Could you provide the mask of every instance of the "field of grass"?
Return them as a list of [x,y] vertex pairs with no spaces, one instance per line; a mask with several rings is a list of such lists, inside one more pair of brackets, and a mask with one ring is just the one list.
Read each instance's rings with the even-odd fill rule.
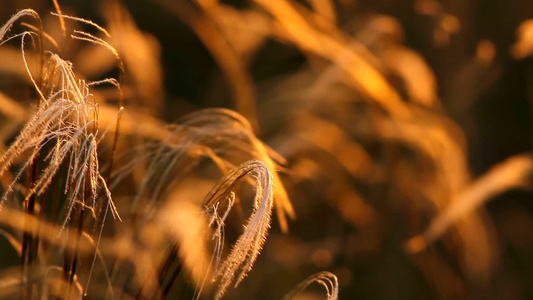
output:
[[0,299],[391,299],[533,299],[533,148],[533,4],[523,0],[464,1],[412,0],[380,1],[358,0],[154,0],[68,1],[0,0]]

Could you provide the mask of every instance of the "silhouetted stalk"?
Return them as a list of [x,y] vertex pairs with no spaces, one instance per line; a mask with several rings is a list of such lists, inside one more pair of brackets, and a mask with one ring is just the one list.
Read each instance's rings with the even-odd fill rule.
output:
[[185,295],[185,290],[186,292],[188,285],[189,287],[189,282],[187,281],[185,281],[184,286],[180,294],[179,299],[179,300],[183,300]]
[[[163,298],[166,298],[172,287],[177,278],[181,272],[182,268],[183,268],[183,264],[180,262],[179,264],[172,274],[171,273],[170,279],[167,283],[163,288],[162,290]],[[183,295],[183,293],[186,289],[188,285],[186,282],[184,288],[182,292],[182,297]]]
[[[29,267],[33,260],[33,253],[34,249],[33,244],[33,238],[31,234],[24,230],[22,240],[23,238],[22,249],[22,256],[21,254],[23,268],[22,273],[22,282],[26,282],[26,287],[22,294],[21,293],[23,299],[30,299],[32,294],[32,282],[29,277],[28,271]],[[31,188],[35,183],[37,175],[37,165],[38,155],[32,162],[29,170],[28,183],[28,187]],[[25,212],[28,215],[33,215],[35,208],[35,195],[32,195],[28,200],[24,202]]]
[[[34,239],[32,235],[24,230],[22,240],[23,240],[22,247],[22,256],[21,254],[23,268],[22,275],[22,282],[26,282],[26,288],[21,295],[23,299],[31,299],[33,292],[33,284],[29,277],[28,270],[35,258],[38,248],[38,239]],[[42,76],[43,74],[44,56],[42,36],[44,29],[41,21],[37,14],[36,19],[38,23],[38,45],[39,61],[38,70],[39,74],[38,81],[38,85],[42,90],[43,84]],[[27,187],[29,191],[36,183],[38,168],[39,153],[33,159],[30,166],[29,171]],[[35,207],[36,195],[34,194],[24,202],[25,212],[29,215],[33,215],[35,211]],[[43,98],[39,97],[38,102],[38,106],[41,107]]]
[[171,246],[171,251],[170,249],[169,254],[166,259],[158,277],[159,284],[162,286],[163,285],[163,281],[166,276],[171,265],[175,259],[178,253],[178,247],[175,243],[171,243],[170,248]]
[[[77,264],[78,260],[78,247],[81,234],[83,227],[84,208],[78,207],[73,215],[72,225],[69,226],[69,230],[75,230],[75,233],[69,232],[69,244],[71,242],[70,238],[74,237],[72,250],[67,250],[68,255],[65,258],[65,268],[64,272],[65,276],[65,279],[68,284],[67,286],[66,299],[70,299],[71,295],[71,288],[74,284],[74,277],[76,273]],[[77,228],[74,226],[77,225]]]
[[160,286],[162,287],[162,297],[165,298],[170,290],[177,277],[181,271],[183,266],[182,262],[178,260],[178,264],[176,268],[172,273],[167,281],[165,285],[164,281],[172,265],[176,260],[179,249],[179,244],[178,246],[174,241],[171,245],[172,249],[166,261],[165,260],[165,265],[160,274],[159,277]]

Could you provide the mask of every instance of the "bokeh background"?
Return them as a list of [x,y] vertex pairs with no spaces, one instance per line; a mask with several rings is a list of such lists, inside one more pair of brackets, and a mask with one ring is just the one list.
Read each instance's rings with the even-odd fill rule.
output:
[[[64,13],[91,20],[109,29],[126,63],[126,81],[138,96],[126,96],[126,107],[170,123],[201,108],[222,107],[236,110],[250,120],[258,137],[288,160],[279,168],[298,217],[290,221],[288,234],[274,221],[264,249],[251,273],[238,289],[229,292],[227,299],[279,299],[306,276],[325,269],[339,276],[340,299],[533,299],[533,206],[530,181],[531,170],[526,168],[525,178],[496,192],[487,192],[479,208],[462,216],[476,221],[460,230],[452,226],[420,253],[406,251],[406,241],[422,232],[456,199],[469,200],[460,193],[495,166],[518,154],[529,157],[532,149],[533,83],[533,2],[526,0],[413,0],[384,0],[294,1],[290,4],[315,31],[351,49],[381,75],[390,87],[377,86],[376,91],[395,90],[413,116],[409,121],[392,117],[395,110],[376,105],[364,82],[372,77],[356,72],[356,84],[349,83],[343,62],[332,63],[331,51],[312,47],[313,34],[291,30],[261,1],[198,1],[131,0],[125,1],[59,1]],[[0,18],[2,22],[19,9],[32,8],[41,14],[45,24],[57,21],[49,12],[55,10],[52,1],[0,1]],[[85,56],[67,55],[81,73],[93,79],[118,73],[104,62],[95,70],[95,51]],[[150,47],[146,53],[114,22],[128,13]],[[0,89],[14,96],[26,93],[21,82],[1,73]],[[155,76],[145,67],[140,69],[127,59],[136,55],[147,55],[146,64],[155,66]],[[320,293],[307,293],[301,299],[319,299]],[[112,15],[116,5],[121,5],[122,16]],[[145,71],[159,82],[137,76]],[[80,53],[87,49],[74,47],[65,53]],[[528,164],[519,160],[518,169]],[[326,42],[316,37],[318,45]]]

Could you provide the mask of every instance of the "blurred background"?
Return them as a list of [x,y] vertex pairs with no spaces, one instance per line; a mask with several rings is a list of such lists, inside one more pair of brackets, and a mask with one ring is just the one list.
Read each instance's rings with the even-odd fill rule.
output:
[[[338,277],[341,299],[533,299],[533,203],[531,199],[531,167],[533,99],[533,2],[526,0],[312,0],[304,1],[129,0],[123,1],[58,1],[64,14],[91,20],[110,30],[110,41],[124,60],[126,109],[170,123],[201,108],[222,107],[238,111],[250,121],[258,137],[287,160],[280,165],[281,176],[297,216],[288,222],[288,233],[274,220],[266,245],[253,270],[238,288],[229,292],[227,299],[278,299],[310,274],[327,269]],[[59,50],[81,75],[92,80],[119,73],[108,54],[88,46],[67,43]],[[48,33],[61,39],[52,1],[0,1],[0,12],[2,23],[18,10],[29,7],[40,13]],[[23,81],[12,77],[4,59],[5,68],[0,73],[0,90],[13,97],[26,93]],[[458,203],[474,203],[454,217],[446,211]],[[310,289],[301,299],[322,299]],[[445,229],[426,230],[438,220]],[[0,48],[0,58],[10,52]]]

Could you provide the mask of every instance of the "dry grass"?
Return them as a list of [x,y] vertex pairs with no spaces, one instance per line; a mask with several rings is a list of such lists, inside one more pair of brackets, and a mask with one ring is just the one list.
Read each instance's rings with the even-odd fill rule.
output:
[[[499,267],[502,247],[486,203],[507,191],[531,188],[532,161],[530,153],[515,155],[474,177],[468,152],[469,136],[448,111],[467,111],[476,90],[462,95],[466,102],[456,107],[439,98],[438,79],[422,55],[407,47],[401,22],[390,16],[367,14],[352,22],[343,21],[341,8],[352,7],[349,1],[251,1],[239,8],[216,0],[182,1],[154,0],[150,3],[183,23],[205,47],[224,78],[234,110],[224,108],[184,109],[176,123],[164,121],[167,107],[178,106],[166,93],[161,47],[157,38],[141,30],[125,5],[116,0],[105,4],[101,14],[105,26],[69,13],[57,0],[50,3],[53,13],[40,15],[32,9],[20,10],[0,27],[0,75],[18,81],[28,93],[21,95],[15,87],[1,85],[0,98],[0,192],[0,233],[5,239],[2,250],[19,257],[0,269],[0,297],[30,299],[161,299],[253,298],[314,299],[324,294],[308,288],[317,283],[326,289],[326,299],[354,298],[357,280],[368,280],[386,290],[394,279],[424,287],[432,297],[451,299],[485,296]],[[254,81],[253,62],[270,42],[299,53],[303,61],[298,69],[264,82]],[[459,20],[434,0],[416,1],[415,10],[436,22],[431,42],[438,48],[451,44],[450,37],[461,30]],[[494,46],[488,40],[479,44],[470,69],[479,71],[490,66],[495,58]],[[519,28],[519,41],[510,49],[514,59],[523,59],[531,53],[530,24],[525,21]],[[360,271],[365,268],[378,273],[387,280],[362,278]],[[415,292],[398,295],[398,299],[421,296]]]

